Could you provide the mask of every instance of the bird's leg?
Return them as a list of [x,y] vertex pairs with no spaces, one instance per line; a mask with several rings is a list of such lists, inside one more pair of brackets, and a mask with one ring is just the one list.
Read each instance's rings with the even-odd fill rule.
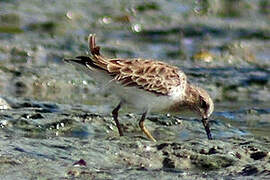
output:
[[157,141],[155,139],[151,134],[146,128],[144,125],[144,121],[147,113],[147,111],[143,113],[139,123],[139,125],[144,134],[150,139],[155,142]]
[[208,139],[211,140],[213,139],[211,133],[208,119],[207,118],[203,118],[202,121],[204,127],[207,135]]
[[121,107],[121,104],[123,103],[120,102],[117,107],[113,109],[112,114],[115,122],[118,129],[119,135],[122,136],[123,136],[123,132],[122,131],[121,126],[118,120],[118,112]]

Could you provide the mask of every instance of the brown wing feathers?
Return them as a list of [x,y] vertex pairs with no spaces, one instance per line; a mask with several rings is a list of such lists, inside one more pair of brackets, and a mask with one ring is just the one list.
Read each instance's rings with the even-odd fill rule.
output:
[[136,86],[139,88],[159,94],[164,95],[168,94],[171,88],[179,85],[185,82],[180,82],[179,72],[178,68],[159,61],[145,60],[141,60],[137,59],[133,60],[110,59],[103,57],[100,53],[100,47],[96,45],[95,39],[95,35],[89,35],[89,47],[92,57],[80,56],[76,58],[80,60],[72,60],[78,63],[87,65],[97,69],[101,69],[104,70],[116,80],[120,82],[123,86]]
[[180,80],[178,72],[179,71],[176,67],[170,66],[162,62],[157,61],[143,60],[136,60],[129,61],[131,60],[110,60],[107,66],[107,69],[110,74],[115,76],[113,77],[120,82],[125,86],[136,86],[139,88],[159,94],[163,94],[164,95],[168,94],[172,87],[180,85]]

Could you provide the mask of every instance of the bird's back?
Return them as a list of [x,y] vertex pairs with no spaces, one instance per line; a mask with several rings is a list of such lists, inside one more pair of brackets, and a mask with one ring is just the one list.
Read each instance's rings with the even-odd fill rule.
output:
[[[99,83],[104,84],[112,90],[126,101],[138,101],[135,99],[141,99],[140,101],[145,104],[150,103],[147,99],[152,99],[151,106],[160,106],[163,102],[168,104],[166,100],[172,102],[178,100],[180,100],[184,93],[187,81],[186,76],[179,68],[160,61],[141,59],[132,59],[106,58],[100,54],[100,47],[95,45],[95,37],[90,35],[89,42],[90,51],[92,56],[80,56],[75,59],[69,59],[66,61],[71,61],[83,66],[89,71],[88,73],[96,79]],[[158,97],[154,102],[153,97]],[[135,103],[141,107],[140,103]]]

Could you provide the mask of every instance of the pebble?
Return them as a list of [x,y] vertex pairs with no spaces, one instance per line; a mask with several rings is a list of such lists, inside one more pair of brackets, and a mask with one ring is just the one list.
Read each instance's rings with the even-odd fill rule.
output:
[[6,100],[1,97],[0,98],[0,110],[3,110],[12,109]]

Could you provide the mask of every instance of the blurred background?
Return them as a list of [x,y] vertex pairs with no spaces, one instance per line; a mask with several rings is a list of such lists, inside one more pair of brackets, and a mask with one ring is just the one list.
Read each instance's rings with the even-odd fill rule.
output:
[[75,87],[81,93],[89,89],[87,78],[78,78],[76,73],[63,63],[62,58],[88,53],[87,40],[88,33],[95,33],[104,54],[111,57],[132,58],[138,57],[158,59],[177,65],[191,74],[191,78],[212,91],[215,100],[222,101],[226,100],[241,101],[270,101],[268,76],[270,51],[269,36],[270,4],[268,0],[248,1],[241,0],[231,1],[219,0],[209,1],[205,0],[189,1],[127,1],[85,1],[81,0],[75,1],[30,1],[2,0],[0,5],[0,41],[1,84],[0,93],[4,95],[31,97],[38,99],[52,100],[64,103],[76,102],[81,103],[90,103],[88,98],[73,96],[68,91]]
[[[180,177],[201,177],[201,171],[205,172],[204,177],[220,177],[226,174],[230,180],[232,175],[241,176],[255,174],[260,177],[265,174],[269,176],[269,159],[262,163],[261,159],[269,155],[270,119],[270,0],[264,0],[131,0],[86,0],[0,0],[0,165],[1,179],[14,179],[44,177],[51,179],[62,177],[74,177],[82,172],[81,176],[103,179],[111,179],[125,177],[137,179],[160,178],[175,179],[176,174]],[[205,133],[199,120],[194,117],[183,118],[179,115],[151,114],[145,124],[158,140],[157,145],[143,138],[137,122],[138,114],[121,113],[120,120],[124,128],[126,136],[120,138],[111,117],[110,112],[119,101],[109,92],[100,95],[100,90],[92,79],[72,66],[63,62],[63,58],[67,58],[88,54],[87,36],[91,33],[95,33],[103,54],[109,57],[158,59],[179,67],[186,73],[190,81],[204,88],[209,92],[215,103],[215,109],[210,124],[215,141],[207,141]],[[192,170],[184,174],[182,169]]]
[[41,1],[33,0],[0,0],[0,95],[7,97],[22,97],[68,104],[83,104],[97,106],[100,110],[109,111],[117,102],[110,93],[101,95],[97,93],[98,89],[91,78],[63,62],[63,58],[71,57],[88,54],[87,36],[94,32],[97,36],[97,42],[102,48],[102,53],[109,57],[130,58],[140,57],[144,58],[159,59],[177,66],[186,72],[191,81],[208,90],[216,103],[216,111],[224,111],[252,109],[256,107],[261,108],[268,113],[266,119],[269,118],[270,92],[269,72],[270,68],[270,2],[266,0],[227,0],[161,1],[125,1],[117,0],[103,1],[93,0],[89,1],[81,0],[72,1],[58,0]]

